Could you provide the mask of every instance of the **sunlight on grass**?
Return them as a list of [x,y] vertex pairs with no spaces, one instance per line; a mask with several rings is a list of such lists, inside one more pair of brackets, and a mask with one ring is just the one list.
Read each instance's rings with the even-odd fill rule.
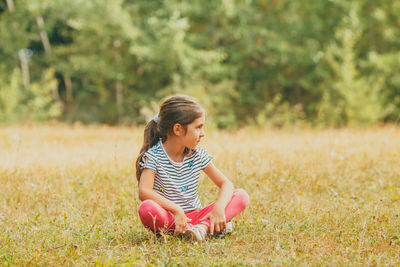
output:
[[[289,131],[244,129],[234,133],[224,132],[207,132],[201,146],[214,156],[214,163],[232,180],[236,187],[244,188],[250,194],[251,202],[250,207],[235,219],[236,227],[233,234],[223,239],[212,239],[202,244],[194,244],[172,236],[157,237],[143,228],[137,215],[138,197],[133,163],[141,144],[143,129],[127,128],[58,126],[54,127],[14,127],[2,128],[0,134],[0,263],[24,265],[93,264],[164,264],[203,265],[234,264],[307,265],[336,264],[399,265],[400,235],[399,201],[400,191],[400,131],[395,126],[368,130],[315,130]],[[218,189],[209,180],[202,176],[199,189],[203,205],[216,200]]]

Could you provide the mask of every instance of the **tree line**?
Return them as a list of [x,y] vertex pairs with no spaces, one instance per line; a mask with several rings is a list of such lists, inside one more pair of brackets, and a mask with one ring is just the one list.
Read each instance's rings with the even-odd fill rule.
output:
[[90,0],[0,0],[0,123],[59,120],[69,122],[121,124],[142,124],[155,113],[160,99],[173,93],[185,93],[196,97],[206,108],[216,126],[223,128],[250,124],[279,126],[301,122],[329,126],[365,125],[398,120],[400,113],[400,1],[357,0],[303,1],[283,0],[164,0]]

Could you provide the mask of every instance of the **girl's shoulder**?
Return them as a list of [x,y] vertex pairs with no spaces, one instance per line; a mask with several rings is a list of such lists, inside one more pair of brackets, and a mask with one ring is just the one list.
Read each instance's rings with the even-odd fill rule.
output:
[[145,155],[156,157],[157,157],[162,150],[161,146],[161,142],[160,141],[158,142],[147,150],[145,153]]
[[149,148],[143,155],[140,161],[140,164],[141,168],[148,168],[156,172],[157,166],[160,159],[160,155],[162,155],[162,152],[161,154],[159,143],[156,143],[156,144]]

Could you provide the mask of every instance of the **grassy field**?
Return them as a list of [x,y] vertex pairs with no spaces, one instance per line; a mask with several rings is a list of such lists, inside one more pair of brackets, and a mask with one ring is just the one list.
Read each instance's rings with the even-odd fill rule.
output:
[[[237,188],[243,188],[250,194],[251,205],[235,219],[236,228],[233,234],[223,239],[213,239],[201,244],[191,243],[179,238],[168,236],[157,238],[142,226],[137,215],[138,199],[133,163],[142,141],[142,129],[97,127],[93,128],[57,126],[53,127],[16,127],[0,128],[0,263],[6,265],[85,265],[89,264],[124,265],[301,265],[341,265],[381,265],[398,266],[400,262],[400,129],[392,126],[367,130],[313,130],[287,131],[246,129],[233,133],[209,131],[200,145],[214,155],[214,162],[233,182]],[[205,176],[201,176],[199,191],[203,205],[216,200],[217,188]]]

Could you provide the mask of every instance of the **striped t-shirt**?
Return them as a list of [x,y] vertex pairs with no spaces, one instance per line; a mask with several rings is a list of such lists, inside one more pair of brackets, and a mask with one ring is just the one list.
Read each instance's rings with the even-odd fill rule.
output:
[[159,194],[179,205],[185,212],[203,208],[202,207],[197,192],[200,170],[203,170],[208,165],[212,158],[206,151],[199,147],[198,146],[190,156],[185,156],[182,162],[176,162],[170,159],[164,148],[160,139],[158,143],[149,149],[143,156],[140,163],[141,169],[146,168],[152,170],[155,174],[154,184],[153,189]]

